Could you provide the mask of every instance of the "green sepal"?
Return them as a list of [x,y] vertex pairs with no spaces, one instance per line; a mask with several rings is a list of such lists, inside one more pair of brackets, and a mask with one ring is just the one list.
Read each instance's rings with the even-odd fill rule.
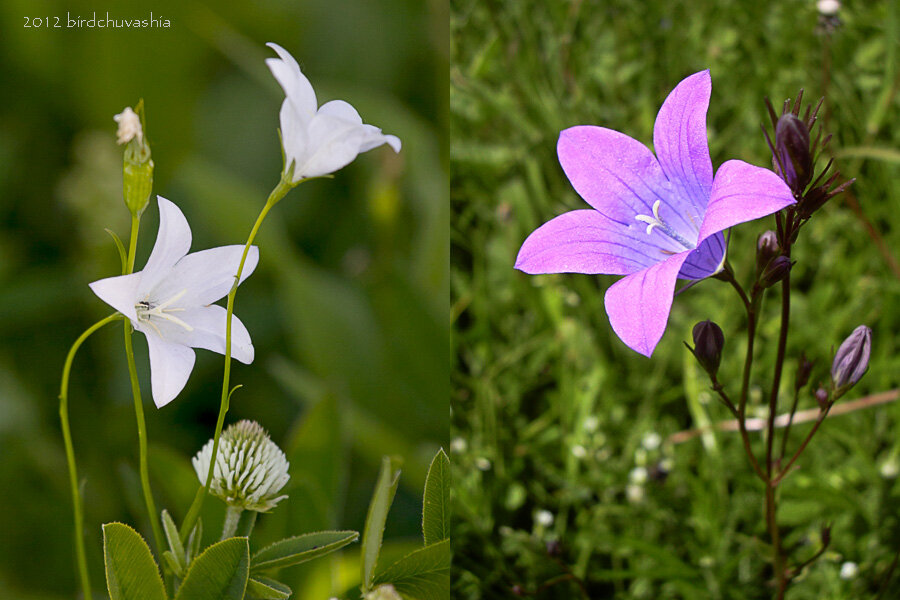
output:
[[375,577],[374,585],[390,583],[405,600],[450,600],[450,577],[451,555],[450,539],[446,539],[417,550],[403,557]]
[[198,517],[197,521],[187,539],[186,556],[186,565],[188,565],[199,555],[200,551],[203,530],[202,525],[202,519]]
[[174,600],[242,600],[246,589],[249,573],[249,544],[247,538],[228,538],[209,547],[193,561],[176,595]]
[[390,457],[385,456],[382,460],[381,469],[369,507],[364,530],[362,544],[361,578],[363,593],[368,592],[371,588],[378,557],[380,552],[387,515],[393,500],[399,480],[400,470],[394,468]]
[[105,228],[105,230],[113,239],[115,243],[120,257],[122,269],[122,273],[125,274],[127,267],[127,253],[123,243],[117,234],[109,228]]
[[293,591],[286,585],[273,579],[261,576],[254,576],[249,579],[247,588],[246,597],[249,600],[284,600],[289,598]]
[[129,526],[121,523],[107,523],[102,526],[103,534],[104,559],[108,592],[112,600],[167,600],[165,588],[157,566],[153,558],[149,547],[140,535]]
[[324,531],[311,533],[284,539],[265,547],[254,554],[251,561],[251,572],[255,574],[259,572],[296,565],[319,557],[339,549],[359,539],[359,533],[355,531]]
[[450,538],[450,463],[449,458],[442,448],[440,449],[433,459],[427,474],[423,497],[423,508],[422,527],[425,546]]

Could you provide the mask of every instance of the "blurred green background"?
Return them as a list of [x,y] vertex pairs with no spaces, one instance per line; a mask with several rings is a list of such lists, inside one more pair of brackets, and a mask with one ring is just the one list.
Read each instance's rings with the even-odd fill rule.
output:
[[[121,198],[122,149],[116,146],[113,115],[143,98],[155,166],[155,191],[179,204],[193,228],[193,250],[242,242],[282,169],[276,128],[283,94],[264,63],[267,41],[276,41],[296,56],[322,102],[340,97],[355,105],[365,120],[403,139],[399,156],[385,147],[366,153],[330,180],[311,181],[294,190],[271,212],[260,233],[261,265],[237,294],[236,313],[251,331],[257,358],[250,368],[235,362],[231,381],[245,386],[233,396],[227,423],[246,417],[260,421],[288,453],[291,464],[290,499],[260,521],[252,545],[323,527],[361,529],[382,454],[395,454],[404,461],[400,489],[388,522],[385,567],[396,554],[420,545],[421,494],[428,462],[447,436],[448,366],[448,37],[446,4],[435,0],[325,0],[199,3],[169,1],[102,3],[42,1],[0,3],[0,337],[0,514],[4,515],[0,548],[0,598],[73,598],[76,589],[70,501],[57,409],[60,372],[66,352],[79,333],[110,310],[88,290],[87,283],[119,272],[119,260],[105,227],[128,239],[128,215]],[[150,536],[136,475],[136,431],[120,326],[108,327],[89,339],[76,359],[69,398],[74,442],[84,487],[89,560],[96,592],[103,589],[100,523],[122,519]],[[145,338],[134,336],[148,422],[152,478],[158,505],[182,519],[197,485],[188,459],[212,436],[218,406],[223,357],[201,350],[187,387],[172,404],[158,411],[151,402]],[[332,559],[282,573],[297,598],[328,598],[358,586],[358,544]],[[169,29],[25,28],[25,18],[90,17],[94,11],[116,18],[168,18]],[[158,216],[154,201],[142,221],[137,266],[141,268],[155,239]],[[217,538],[223,508],[210,498],[203,514],[208,539]]]
[[[451,1],[451,313],[454,361],[451,423],[455,497],[453,586],[457,598],[771,598],[761,488],[734,433],[710,434],[673,447],[667,436],[729,417],[683,345],[696,321],[714,319],[727,336],[721,378],[731,390],[738,384],[743,355],[742,310],[731,287],[709,280],[676,298],[665,335],[650,361],[629,350],[612,332],[602,304],[604,290],[618,278],[575,275],[528,276],[512,269],[519,246],[535,227],[568,210],[587,207],[568,183],[555,157],[558,132],[573,125],[594,124],[620,130],[650,146],[655,115],[668,92],[687,75],[710,67],[713,85],[707,125],[714,167],[733,157],[766,166],[772,162],[759,125],[767,118],[762,98],[769,96],[777,106],[804,87],[806,103],[827,96],[822,122],[834,136],[830,149],[843,176],[859,178],[851,190],[862,214],[848,196],[826,206],[803,231],[794,252],[791,338],[781,413],[785,410],[799,351],[818,360],[812,382],[827,381],[832,350],[861,322],[872,326],[874,344],[870,371],[848,399],[898,388],[900,200],[898,193],[898,44],[900,29],[897,2],[846,1],[835,19],[820,17],[813,0],[772,2],[701,0],[511,2]],[[801,561],[818,550],[821,527],[832,523],[832,544],[823,559],[803,574],[787,595],[794,600],[874,597],[900,547],[899,407],[896,402],[828,420],[793,474],[780,487],[779,518],[787,545]],[[765,301],[751,399],[754,414],[771,375],[777,326],[777,302]],[[750,278],[756,237],[775,222],[771,217],[734,229],[730,258],[743,282]],[[881,598],[900,597],[899,572]],[[794,426],[789,453],[811,426]],[[801,399],[802,409],[816,406],[808,391]],[[584,578],[586,596],[569,575]],[[758,453],[764,447],[759,434],[752,437]]]

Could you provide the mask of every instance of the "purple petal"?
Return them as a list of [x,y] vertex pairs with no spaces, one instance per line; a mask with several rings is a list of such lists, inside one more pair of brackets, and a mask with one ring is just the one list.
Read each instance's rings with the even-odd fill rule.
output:
[[611,325],[616,333],[626,345],[645,356],[650,356],[664,333],[672,303],[675,284],[677,276],[690,251],[686,251],[671,256],[664,261],[644,270],[631,274],[612,285],[607,291],[605,297],[605,306]]
[[719,271],[722,265],[726,250],[724,234],[720,232],[709,237],[688,255],[678,275],[679,279],[699,280],[713,275]]
[[625,226],[634,225],[636,215],[653,215],[653,204],[658,200],[667,209],[660,212],[667,222],[683,234],[689,232],[692,237],[698,228],[691,224],[687,211],[693,208],[667,180],[656,158],[648,148],[636,140],[617,131],[595,126],[577,126],[561,131],[557,149],[560,163],[568,178],[581,197],[606,217]]
[[738,224],[763,217],[783,209],[795,201],[789,188],[781,179],[770,170],[754,166],[739,160],[732,160],[723,164],[716,173],[708,206],[698,237],[702,240],[711,235]]
[[690,76],[681,81],[665,100],[657,116],[654,128],[654,148],[661,167],[668,179],[692,208],[692,214],[699,223],[707,205],[713,180],[713,172],[707,140],[706,118],[711,92],[711,81],[709,69]]
[[515,268],[530,274],[557,273],[569,272],[576,273],[626,275],[644,269],[666,258],[659,248],[649,243],[663,239],[662,235],[648,236],[642,227],[627,227],[609,219],[594,209],[572,211],[559,216],[541,226],[526,239],[519,252]]

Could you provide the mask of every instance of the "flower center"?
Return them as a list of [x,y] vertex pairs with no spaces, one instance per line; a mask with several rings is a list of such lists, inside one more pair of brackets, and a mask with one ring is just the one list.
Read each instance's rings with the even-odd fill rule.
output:
[[696,244],[692,243],[676,231],[660,217],[659,212],[661,201],[657,199],[652,208],[653,216],[643,215],[636,215],[636,220],[647,224],[646,234],[650,235],[656,227],[662,233],[679,244],[687,250],[691,250],[696,248]]
[[154,304],[149,300],[141,301],[134,305],[138,321],[149,324],[162,338],[162,335],[158,327],[151,321],[151,317],[156,317],[173,323],[182,327],[188,331],[193,331],[193,327],[169,313],[185,311],[185,308],[171,308],[169,307],[187,293],[187,289],[184,289],[167,300],[158,304]]

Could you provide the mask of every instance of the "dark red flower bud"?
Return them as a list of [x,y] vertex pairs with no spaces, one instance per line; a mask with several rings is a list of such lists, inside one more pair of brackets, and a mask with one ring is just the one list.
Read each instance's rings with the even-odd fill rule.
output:
[[812,177],[813,170],[809,130],[806,123],[791,113],[787,113],[778,118],[775,131],[775,145],[778,158],[776,162],[776,171],[789,186],[796,195],[801,194]]
[[793,265],[789,258],[783,255],[775,258],[767,265],[759,279],[760,287],[767,288],[784,279],[789,273]]
[[860,380],[867,370],[871,352],[871,329],[864,325],[859,325],[841,345],[835,355],[831,371],[832,379],[835,389],[841,391],[845,391],[854,385]]
[[707,320],[697,323],[692,330],[693,339],[695,346],[692,350],[694,355],[702,367],[711,375],[715,375],[718,369],[720,363],[722,350],[725,342],[724,335],[720,327],[712,321]]
[[757,246],[757,274],[761,273],[775,257],[779,255],[781,251],[780,245],[778,243],[777,236],[774,231],[768,230],[759,236]]
[[814,361],[810,361],[802,352],[798,362],[798,368],[796,373],[795,386],[797,390],[801,389],[808,383],[811,372],[814,365]]

